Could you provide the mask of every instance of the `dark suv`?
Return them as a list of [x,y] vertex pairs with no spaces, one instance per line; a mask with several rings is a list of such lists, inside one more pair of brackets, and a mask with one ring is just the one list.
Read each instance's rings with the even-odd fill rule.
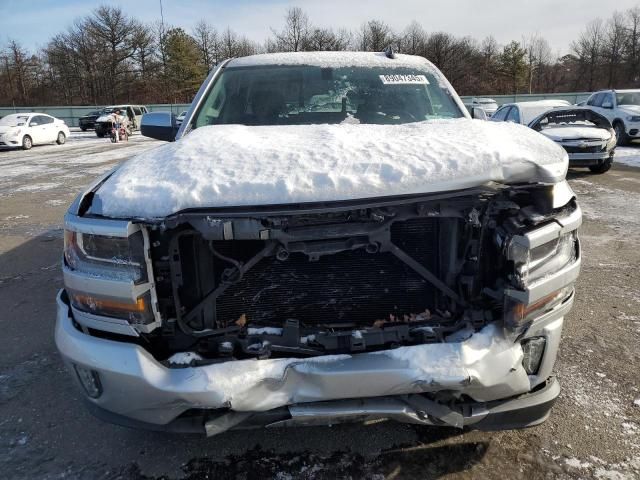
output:
[[83,116],[79,118],[79,126],[82,131],[86,131],[87,129],[91,129],[95,128],[95,123],[97,118],[101,115],[101,111],[93,111],[88,114]]

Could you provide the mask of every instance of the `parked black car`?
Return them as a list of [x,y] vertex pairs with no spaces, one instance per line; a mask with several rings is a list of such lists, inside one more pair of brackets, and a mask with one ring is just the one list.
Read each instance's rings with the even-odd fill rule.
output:
[[79,126],[83,132],[87,130],[87,129],[91,129],[95,128],[95,122],[97,118],[101,115],[101,111],[93,111],[79,118]]

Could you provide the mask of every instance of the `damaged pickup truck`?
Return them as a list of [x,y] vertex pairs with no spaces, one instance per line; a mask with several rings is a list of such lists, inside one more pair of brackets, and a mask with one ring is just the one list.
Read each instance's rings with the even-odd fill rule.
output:
[[384,418],[421,425],[444,425],[492,430],[536,425],[546,419],[560,389],[552,373],[564,318],[572,306],[580,262],[580,209],[565,179],[568,157],[561,147],[525,126],[474,121],[445,77],[427,59],[387,53],[303,53],[259,55],[225,61],[206,79],[179,130],[172,114],[150,113],[143,118],[142,134],[173,142],[142,153],[96,182],[73,203],[65,217],[64,286],[57,299],[56,344],[93,413],[104,420],[129,426],[212,435],[233,428],[315,425]]

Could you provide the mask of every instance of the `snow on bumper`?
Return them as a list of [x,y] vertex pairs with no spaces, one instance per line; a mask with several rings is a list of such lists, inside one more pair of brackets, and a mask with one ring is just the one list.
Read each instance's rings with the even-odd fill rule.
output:
[[236,411],[257,412],[298,403],[446,390],[463,392],[477,401],[489,401],[513,396],[530,391],[531,383],[522,365],[522,350],[520,344],[504,338],[499,328],[491,324],[463,342],[420,345],[373,353],[327,356],[304,359],[241,360],[206,366],[172,369],[160,364],[145,350],[137,345],[98,338],[82,333],[73,325],[70,310],[61,293],[57,299],[56,344],[68,366],[76,365],[91,369],[98,373],[103,391],[99,398],[90,400],[103,409],[137,420],[160,425],[167,424],[189,408],[229,408]]

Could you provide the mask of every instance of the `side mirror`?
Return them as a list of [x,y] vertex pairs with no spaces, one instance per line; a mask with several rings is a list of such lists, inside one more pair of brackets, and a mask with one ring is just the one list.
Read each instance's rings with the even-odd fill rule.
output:
[[603,107],[601,108],[611,109],[613,108],[613,104],[609,101],[605,101],[607,102],[603,102],[601,106]]
[[176,121],[176,117],[173,113],[167,112],[152,112],[143,115],[142,117],[140,129],[142,135],[159,140],[171,142],[174,141],[178,130],[178,126]]
[[485,111],[481,108],[477,107],[472,107],[471,110],[471,114],[472,118],[477,119],[483,120],[487,120],[487,116]]

